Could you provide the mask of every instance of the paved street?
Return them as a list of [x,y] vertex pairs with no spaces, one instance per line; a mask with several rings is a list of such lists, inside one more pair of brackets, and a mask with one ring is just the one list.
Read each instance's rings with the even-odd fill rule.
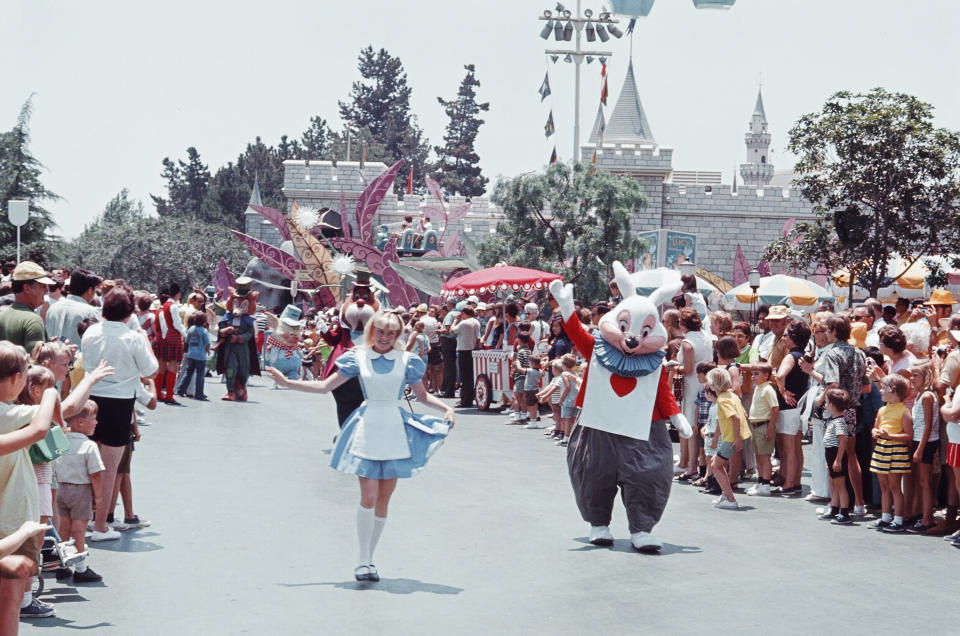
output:
[[[538,432],[504,424],[504,416],[464,411],[448,441],[421,476],[400,482],[375,560],[383,579],[378,585],[354,582],[356,481],[326,467],[336,428],[332,398],[268,389],[264,380],[255,379],[248,405],[184,400],[185,407],[160,406],[150,419],[133,459],[136,512],[154,523],[150,528],[124,533],[121,541],[93,545],[90,565],[104,576],[104,584],[76,586],[46,580],[58,617],[21,624],[22,634],[88,629],[117,634],[614,634],[799,633],[836,629],[857,635],[899,631],[955,634],[956,584],[960,552],[938,538],[882,535],[862,526],[837,527],[815,519],[812,505],[804,501],[739,497],[747,509],[735,512],[713,510],[708,497],[687,486],[676,486],[658,532],[666,542],[662,556],[639,555],[630,548],[622,507],[617,509],[612,527],[618,539],[612,549],[590,547],[567,481],[563,451]],[[207,393],[219,399],[223,387],[211,382]]]

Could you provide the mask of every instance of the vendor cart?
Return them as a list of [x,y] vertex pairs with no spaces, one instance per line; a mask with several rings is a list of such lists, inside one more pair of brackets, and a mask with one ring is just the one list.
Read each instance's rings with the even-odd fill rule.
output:
[[501,401],[505,391],[511,391],[511,377],[510,368],[512,355],[510,351],[496,350],[482,350],[473,352],[473,361],[475,384],[475,402],[478,409],[484,412]]

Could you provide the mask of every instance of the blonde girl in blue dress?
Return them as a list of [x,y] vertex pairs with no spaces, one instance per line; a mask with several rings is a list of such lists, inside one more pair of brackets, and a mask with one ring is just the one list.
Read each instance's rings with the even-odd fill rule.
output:
[[[380,311],[368,321],[362,342],[336,359],[337,370],[324,380],[314,381],[289,380],[278,369],[265,368],[279,385],[306,392],[327,393],[354,377],[359,377],[365,398],[361,406],[351,414],[345,423],[332,454],[330,465],[337,470],[358,476],[361,494],[357,517],[359,549],[358,565],[354,573],[357,581],[379,581],[379,574],[372,562],[373,552],[385,526],[389,501],[399,478],[409,478],[421,471],[430,457],[442,444],[454,421],[454,410],[428,393],[421,381],[427,367],[419,357],[406,351],[398,338],[404,327],[397,313]],[[408,384],[421,402],[444,412],[443,419],[410,413],[402,407],[403,390]]]

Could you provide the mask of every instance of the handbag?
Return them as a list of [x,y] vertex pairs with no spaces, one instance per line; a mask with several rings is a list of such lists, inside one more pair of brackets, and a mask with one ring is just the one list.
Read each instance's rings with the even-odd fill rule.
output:
[[35,464],[48,463],[67,453],[71,450],[70,444],[64,433],[62,428],[58,425],[52,425],[48,431],[44,439],[31,445],[29,452],[30,460]]

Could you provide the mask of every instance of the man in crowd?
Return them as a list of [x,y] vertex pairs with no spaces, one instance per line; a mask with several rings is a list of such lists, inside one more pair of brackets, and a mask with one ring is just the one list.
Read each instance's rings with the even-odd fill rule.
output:
[[457,336],[452,330],[453,324],[460,312],[456,309],[456,300],[451,298],[446,301],[447,312],[443,319],[439,335],[439,339],[443,362],[443,377],[441,389],[441,397],[448,398],[455,397],[457,374],[456,360],[457,352]]
[[11,276],[11,282],[14,299],[14,303],[0,313],[0,340],[7,340],[15,344],[23,346],[28,352],[32,351],[34,345],[47,339],[43,321],[34,310],[43,304],[48,285],[55,283],[38,264],[30,261],[23,261],[13,269]]
[[865,324],[867,328],[867,333],[865,343],[867,347],[879,347],[879,330],[876,324],[876,317],[871,307],[866,304],[862,304],[853,309],[852,316],[852,322],[861,322]]
[[480,322],[475,318],[476,312],[472,306],[466,305],[455,320],[452,329],[456,336],[457,350],[457,362],[460,381],[460,400],[455,406],[462,408],[472,407],[475,399],[473,365],[473,352],[477,347],[478,340],[480,336]]
[[100,321],[100,314],[97,308],[91,305],[96,293],[97,288],[102,281],[100,277],[86,269],[78,269],[73,271],[70,280],[70,293],[64,298],[50,306],[47,312],[45,325],[47,333],[51,338],[64,338],[71,344],[75,345],[79,348],[81,340],[76,327],[86,318],[93,318]]

